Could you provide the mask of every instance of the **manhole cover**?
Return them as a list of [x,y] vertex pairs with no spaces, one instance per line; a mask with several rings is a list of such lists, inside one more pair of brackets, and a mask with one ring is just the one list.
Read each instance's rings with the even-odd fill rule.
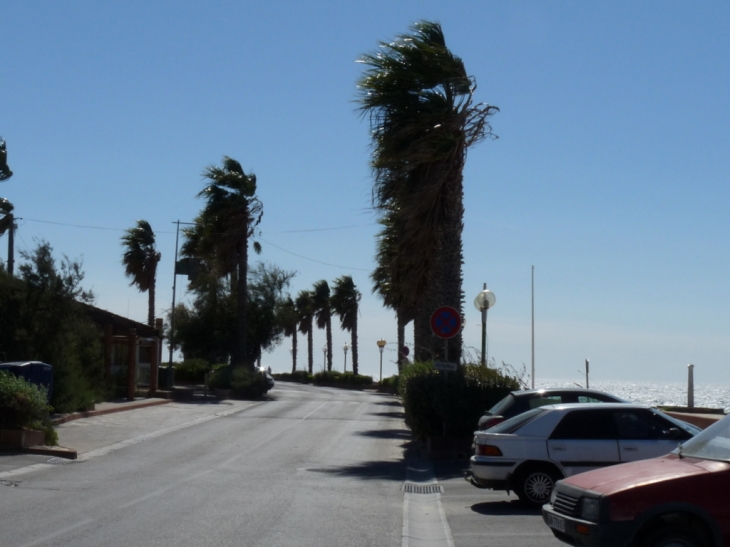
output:
[[407,493],[422,494],[426,494],[443,493],[443,489],[440,485],[436,484],[424,485],[418,485],[407,483],[403,485],[402,490]]

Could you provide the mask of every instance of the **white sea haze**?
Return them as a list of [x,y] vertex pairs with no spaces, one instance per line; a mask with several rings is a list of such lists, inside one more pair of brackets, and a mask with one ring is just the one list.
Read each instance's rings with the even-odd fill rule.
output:
[[[635,381],[591,381],[589,376],[589,387],[615,395],[631,402],[643,403],[655,406],[663,405],[680,406],[687,406],[688,400],[688,387],[686,383]],[[730,385],[720,384],[694,383],[694,407],[719,408],[724,409],[726,413],[730,412]],[[536,378],[535,386],[537,389],[552,387],[585,387],[585,380],[581,383],[568,380],[544,379]]]

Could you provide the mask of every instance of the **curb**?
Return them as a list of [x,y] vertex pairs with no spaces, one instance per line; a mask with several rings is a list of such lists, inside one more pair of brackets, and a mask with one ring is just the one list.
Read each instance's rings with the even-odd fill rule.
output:
[[52,425],[59,425],[71,421],[79,419],[97,416],[124,411],[172,403],[173,401],[169,399],[157,399],[155,400],[145,401],[137,403],[136,402],[130,403],[126,406],[122,406],[110,408],[67,414],[51,420]]
[[21,449],[21,453],[29,454],[44,455],[56,457],[73,460],[76,460],[78,455],[76,450],[64,447],[42,446],[37,446],[35,447],[26,447]]

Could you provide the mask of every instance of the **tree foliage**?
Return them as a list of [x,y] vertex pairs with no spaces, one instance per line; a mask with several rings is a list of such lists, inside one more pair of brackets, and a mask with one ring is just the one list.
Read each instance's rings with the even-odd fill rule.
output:
[[135,227],[128,229],[121,238],[124,249],[122,263],[125,267],[125,275],[132,279],[130,285],[136,286],[140,292],[148,292],[148,325],[153,327],[155,319],[155,292],[157,267],[162,255],[156,249],[155,235],[149,223],[145,220],[138,220]]
[[0,270],[0,352],[5,361],[24,360],[38,360],[53,365],[54,383],[51,404],[58,413],[77,410],[103,398],[105,386],[102,343],[99,330],[88,317],[83,304],[93,302],[93,294],[81,286],[84,277],[80,262],[64,257],[58,264],[54,258],[52,246],[42,241],[33,251],[20,253],[25,262],[19,266],[20,278],[11,277],[4,270]]

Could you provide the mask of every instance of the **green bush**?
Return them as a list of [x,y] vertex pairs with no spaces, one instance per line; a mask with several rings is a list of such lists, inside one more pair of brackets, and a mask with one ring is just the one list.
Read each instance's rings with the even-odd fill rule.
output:
[[15,376],[6,371],[0,371],[0,425],[5,427],[30,429],[45,432],[47,446],[57,444],[57,435],[50,421],[50,408],[47,403],[47,390],[23,379]]
[[265,375],[259,372],[254,372],[245,367],[240,366],[238,367],[226,366],[215,369],[209,379],[209,386],[213,389],[230,389],[232,397],[239,399],[257,399],[264,395],[268,390],[268,383]]
[[399,378],[398,374],[390,377],[383,379],[379,384],[381,388],[393,393],[398,393]]
[[372,376],[356,375],[351,372],[347,372],[343,373],[338,371],[324,371],[314,374],[313,379],[313,383],[316,385],[335,386],[367,386],[372,384]]
[[296,371],[293,373],[281,373],[271,374],[277,380],[295,382],[299,383],[306,384],[312,383],[313,379],[311,375],[306,371],[300,370],[302,371]]
[[175,381],[177,382],[202,384],[205,380],[205,376],[206,372],[210,372],[212,368],[208,361],[201,359],[190,359],[180,363],[175,363]]
[[498,370],[478,365],[462,365],[458,371],[445,374],[434,369],[433,363],[416,363],[404,368],[398,384],[398,392],[403,401],[407,424],[416,438],[423,440],[430,436],[467,436],[471,435],[484,411],[492,406],[510,392],[519,388],[519,382],[514,378],[504,375]]

